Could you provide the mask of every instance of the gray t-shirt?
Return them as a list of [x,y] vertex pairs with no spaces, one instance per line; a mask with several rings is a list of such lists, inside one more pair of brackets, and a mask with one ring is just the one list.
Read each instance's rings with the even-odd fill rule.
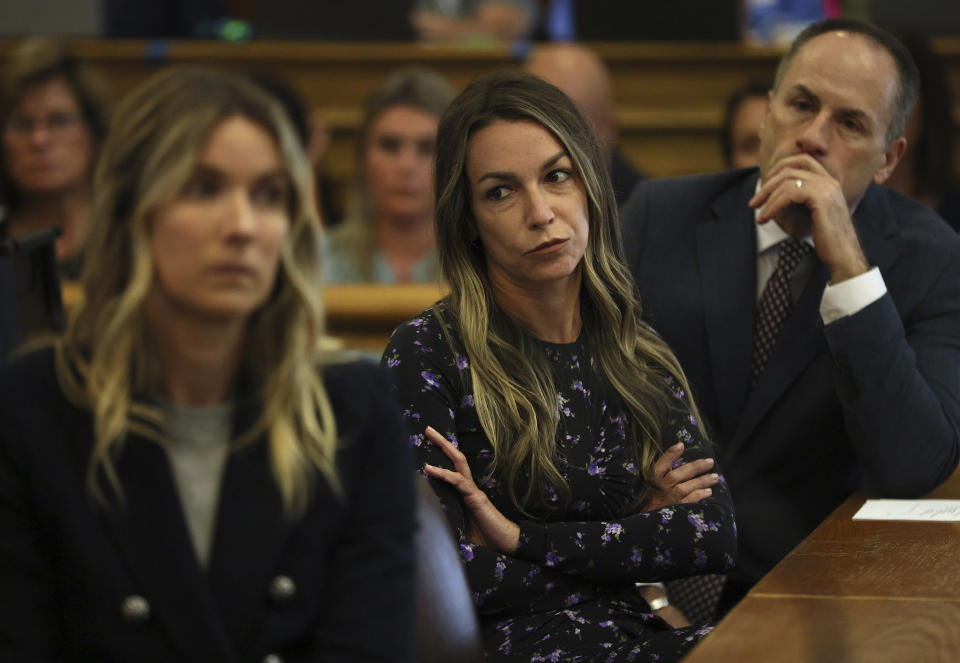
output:
[[158,399],[168,421],[168,448],[172,470],[178,494],[196,555],[202,569],[207,566],[212,545],[222,476],[227,457],[232,426],[234,406],[230,403],[212,407],[197,408]]

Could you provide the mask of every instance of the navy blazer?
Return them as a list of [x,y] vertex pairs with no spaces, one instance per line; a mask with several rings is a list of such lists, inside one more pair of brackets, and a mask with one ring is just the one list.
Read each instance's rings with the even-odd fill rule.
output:
[[859,312],[824,326],[818,308],[829,273],[819,262],[784,327],[757,386],[750,390],[752,346],[757,292],[754,211],[746,205],[756,189],[757,170],[749,169],[708,175],[640,182],[621,214],[627,257],[640,288],[645,316],[673,348],[691,382],[694,395],[710,428],[735,501],[740,555],[733,578],[753,583],[768,571],[855,489],[889,497],[918,497],[938,486],[957,465],[960,447],[960,238],[929,209],[889,189],[871,185],[856,211],[855,222],[867,260],[880,269],[889,293]]
[[[52,348],[23,358],[0,376],[0,661],[89,662],[391,661],[412,659],[414,487],[410,451],[382,373],[369,365],[352,364],[329,367],[324,374],[341,438],[336,467],[343,484],[342,500],[317,473],[313,497],[303,518],[292,522],[283,517],[281,499],[270,472],[266,443],[262,439],[230,454],[223,475],[211,557],[205,572],[197,563],[164,448],[145,438],[130,434],[115,460],[124,495],[124,505],[107,509],[93,502],[85,485],[92,441],[92,414],[66,401],[54,373]],[[253,408],[238,407],[237,426],[241,431],[255,416]]]

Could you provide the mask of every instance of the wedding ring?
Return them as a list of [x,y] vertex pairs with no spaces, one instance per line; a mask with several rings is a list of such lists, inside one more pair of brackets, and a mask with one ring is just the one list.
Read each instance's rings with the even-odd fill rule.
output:
[[803,187],[803,181],[800,179],[796,179],[795,182],[797,188],[800,189]]

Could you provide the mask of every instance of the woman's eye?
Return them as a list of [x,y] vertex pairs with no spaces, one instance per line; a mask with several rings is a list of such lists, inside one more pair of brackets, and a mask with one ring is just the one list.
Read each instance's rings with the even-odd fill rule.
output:
[[490,189],[485,193],[485,196],[488,200],[497,201],[503,200],[508,194],[508,191],[506,187],[501,185],[502,186],[497,186]]
[[435,152],[435,140],[427,140],[425,141],[421,141],[417,143],[417,152],[420,156],[425,157],[432,158]]
[[395,137],[389,136],[382,136],[378,138],[377,143],[378,147],[384,152],[391,154],[395,154],[399,152],[401,147],[401,141]]
[[548,182],[559,183],[567,181],[571,176],[571,171],[564,169],[554,169],[547,174],[546,179]]
[[187,198],[194,199],[204,199],[212,197],[218,192],[219,186],[218,182],[214,178],[203,176],[198,176],[190,179],[183,188],[182,195]]
[[253,201],[258,204],[271,207],[279,207],[286,206],[288,197],[287,187],[281,183],[262,184],[254,189],[252,196]]

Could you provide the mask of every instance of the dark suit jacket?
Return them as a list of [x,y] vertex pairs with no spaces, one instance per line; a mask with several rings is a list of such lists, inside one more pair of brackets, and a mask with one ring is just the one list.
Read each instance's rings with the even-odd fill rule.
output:
[[687,374],[716,444],[735,502],[739,541],[738,565],[732,578],[755,583],[856,488],[887,497],[919,497],[945,479],[957,464],[960,423],[960,239],[929,209],[884,187],[870,186],[854,217],[866,256],[882,273],[889,293],[859,312],[824,326],[817,310],[829,273],[819,262],[787,321],[756,389],[749,390],[756,298],[756,244],[753,210],[746,205],[755,190],[756,169],[693,177],[640,182],[624,209],[622,219],[629,263],[640,287],[645,316],[673,348]]
[[[407,661],[412,657],[412,551],[414,484],[409,448],[380,370],[358,364],[330,367],[325,375],[343,445],[336,459],[344,497],[339,500],[319,475],[307,514],[293,523],[283,517],[280,496],[272,478],[264,439],[231,453],[224,472],[209,568],[203,572],[196,561],[164,449],[145,438],[131,435],[117,457],[116,466],[125,496],[125,506],[107,509],[92,502],[86,484],[92,437],[91,413],[73,406],[63,397],[54,373],[52,349],[28,356],[0,374],[0,626],[0,660],[6,662],[259,662],[272,652],[285,661]],[[247,426],[254,416],[251,409],[238,407],[238,427]],[[131,609],[130,596],[144,597],[150,609]],[[287,576],[294,583],[277,586],[277,576]]]

